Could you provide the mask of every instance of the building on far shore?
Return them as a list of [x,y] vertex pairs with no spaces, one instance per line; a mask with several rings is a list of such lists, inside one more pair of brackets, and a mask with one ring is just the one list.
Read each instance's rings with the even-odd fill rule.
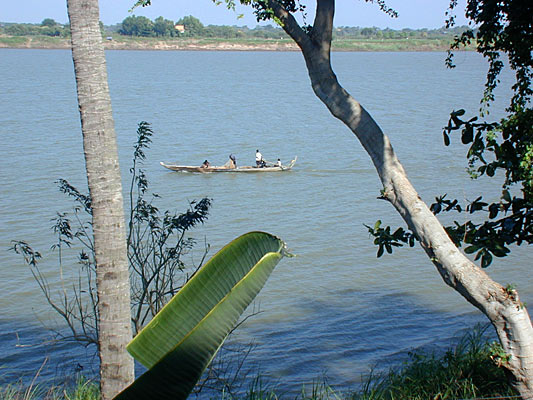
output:
[[180,33],[184,33],[185,31],[185,26],[180,24],[177,24],[173,27]]

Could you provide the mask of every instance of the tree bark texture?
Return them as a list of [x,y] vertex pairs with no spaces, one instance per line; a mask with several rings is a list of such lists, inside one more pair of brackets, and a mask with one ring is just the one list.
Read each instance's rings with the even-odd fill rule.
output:
[[88,183],[92,206],[94,243],[96,262],[98,305],[98,342],[100,362],[100,383],[102,399],[107,400],[112,398],[134,380],[134,366],[132,357],[126,352],[126,346],[132,338],[130,307],[130,289],[121,180],[115,131],[108,85],[105,57],[99,23],[99,11],[98,0],[67,0],[67,4],[72,36],[72,54],[74,63]]
[[454,244],[436,217],[421,199],[410,182],[387,137],[365,109],[340,86],[332,69],[330,61],[331,31],[333,26],[335,0],[317,0],[317,12],[312,30],[307,34],[302,30],[292,15],[277,2],[270,0],[269,5],[275,14],[283,23],[283,28],[298,44],[304,56],[313,89],[318,98],[323,102],[332,114],[351,129],[369,155],[376,169],[384,188],[384,196],[396,209],[419,240],[421,245],[437,269],[444,281],[487,316],[495,328],[506,356],[497,360],[510,376],[511,383],[515,386],[524,399],[533,399],[533,329],[528,312],[520,300],[516,291],[507,289],[490,278],[483,270],[468,259]]

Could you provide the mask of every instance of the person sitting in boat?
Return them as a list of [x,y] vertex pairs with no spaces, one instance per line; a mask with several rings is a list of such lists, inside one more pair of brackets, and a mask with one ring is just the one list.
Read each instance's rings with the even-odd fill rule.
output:
[[256,167],[260,168],[265,166],[266,163],[264,161],[262,155],[257,148],[256,153]]
[[236,163],[236,159],[234,155],[232,154],[231,153],[228,160],[222,167],[222,168],[227,169],[234,169],[237,167]]
[[282,166],[281,161],[279,158],[278,159],[275,165],[276,167],[280,167]]
[[229,169],[233,169],[237,168],[236,159],[236,157],[232,154],[229,155],[228,167]]
[[210,162],[209,164],[208,160],[205,160],[201,166],[201,168],[209,168],[210,166]]

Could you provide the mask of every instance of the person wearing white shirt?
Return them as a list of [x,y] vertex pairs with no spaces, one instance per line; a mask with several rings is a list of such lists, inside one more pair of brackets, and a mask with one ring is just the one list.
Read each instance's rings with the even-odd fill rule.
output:
[[262,154],[258,151],[260,150],[256,150],[256,167],[262,167],[263,165],[263,159]]

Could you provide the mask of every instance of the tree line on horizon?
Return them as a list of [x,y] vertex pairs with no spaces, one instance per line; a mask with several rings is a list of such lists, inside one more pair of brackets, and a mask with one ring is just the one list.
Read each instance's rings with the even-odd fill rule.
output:
[[[164,38],[177,37],[195,38],[193,37],[235,39],[242,38],[279,39],[290,39],[281,27],[270,25],[258,25],[252,29],[247,26],[205,25],[197,18],[193,16],[186,16],[175,22],[160,16],[153,21],[146,17],[131,15],[124,19],[120,24],[108,25],[100,24],[103,36],[109,36],[113,34],[134,37],[160,37]],[[451,39],[463,33],[468,27],[462,26],[450,28],[443,27],[435,29],[414,29],[406,28],[399,30],[389,28],[340,26],[333,29],[333,40],[368,39]],[[0,34],[12,36],[35,36],[70,37],[70,29],[68,24],[61,24],[50,18],[45,18],[40,24],[24,23],[12,23],[0,22]]]

